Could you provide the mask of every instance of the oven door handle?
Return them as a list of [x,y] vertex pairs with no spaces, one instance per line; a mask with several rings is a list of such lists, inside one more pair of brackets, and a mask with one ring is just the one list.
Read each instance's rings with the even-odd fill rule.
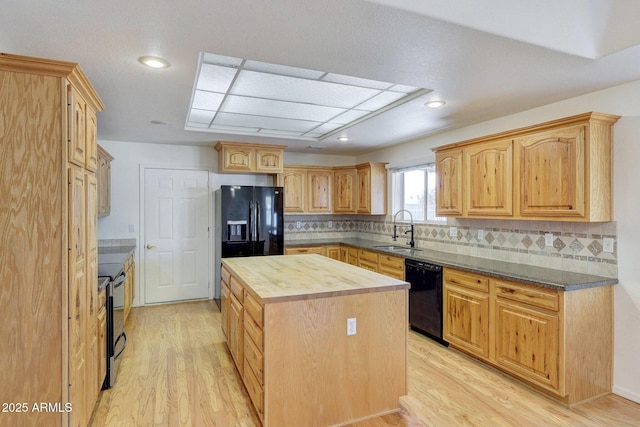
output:
[[[117,338],[114,343],[114,360],[117,359],[124,350],[126,347],[128,339],[126,333],[122,332]],[[121,349],[115,353],[116,348],[118,347],[118,343],[119,343],[121,339],[125,339]]]
[[115,288],[119,286],[127,279],[127,275],[125,271],[123,271],[114,279],[113,283],[113,287]]

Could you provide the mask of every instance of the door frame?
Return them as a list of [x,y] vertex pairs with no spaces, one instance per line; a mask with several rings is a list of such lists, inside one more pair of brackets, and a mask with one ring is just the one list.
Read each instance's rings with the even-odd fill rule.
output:
[[[138,301],[138,306],[146,306],[146,278],[145,267],[146,263],[145,218],[145,174],[148,169],[158,169],[176,171],[198,171],[207,172],[207,205],[208,209],[207,216],[208,231],[207,244],[207,267],[208,289],[208,299],[213,299],[215,291],[213,273],[213,264],[212,257],[214,252],[212,235],[213,229],[213,205],[212,178],[213,172],[211,168],[199,167],[180,167],[164,165],[144,164],[140,164],[140,188],[139,211],[139,231],[140,253],[138,258],[140,261],[140,268],[135,268],[138,272],[138,279],[136,293]],[[149,305],[158,305],[166,303],[155,303]]]

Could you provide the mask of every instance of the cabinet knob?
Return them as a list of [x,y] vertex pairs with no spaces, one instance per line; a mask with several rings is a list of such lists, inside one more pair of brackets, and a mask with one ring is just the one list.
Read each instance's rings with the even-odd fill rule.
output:
[[157,247],[149,244],[147,244],[146,247],[146,249],[153,249]]

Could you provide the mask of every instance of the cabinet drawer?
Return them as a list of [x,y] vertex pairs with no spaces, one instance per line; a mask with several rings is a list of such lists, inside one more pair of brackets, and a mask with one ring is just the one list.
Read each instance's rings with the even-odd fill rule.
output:
[[484,292],[488,292],[489,288],[489,279],[483,276],[450,269],[444,269],[444,281],[448,283]]
[[316,246],[312,247],[303,247],[285,248],[285,255],[308,254],[316,254],[325,255],[325,251],[323,246]]
[[387,268],[389,267],[379,266],[377,272],[384,275],[400,280],[405,280],[405,276],[404,267],[402,270]]
[[244,304],[243,290],[243,286],[242,285],[235,277],[231,276],[230,279],[229,284],[231,292],[233,293],[241,304]]
[[404,262],[404,258],[395,256],[379,254],[378,257],[380,270],[402,272],[404,272],[405,266]]
[[[245,336],[244,345],[244,353],[245,361],[249,366],[253,372],[259,384],[262,385],[263,383],[263,356],[261,350],[255,345],[253,341]],[[245,372],[247,372],[247,369],[245,365]]]
[[519,283],[511,282],[503,280],[495,280],[496,297],[500,297],[554,311],[558,311],[559,307],[559,296],[557,290],[550,289]]
[[263,325],[263,307],[258,303],[254,297],[245,290],[244,291],[244,307],[246,311],[261,328]]
[[352,265],[358,266],[358,250],[359,249],[351,247],[347,249],[347,262]]
[[263,331],[250,317],[246,317],[244,327],[245,325],[245,331],[248,336],[250,336],[254,343],[261,349],[263,348]]
[[362,268],[375,272],[379,272],[378,271],[377,263],[373,263],[366,261],[360,260],[358,265]]
[[244,364],[244,373],[243,377],[245,385],[252,401],[257,411],[262,415],[264,411],[263,406],[263,389],[256,377],[251,369],[247,359],[245,359]]
[[223,266],[221,269],[221,276],[222,280],[226,282],[226,283],[230,283],[230,277],[231,275],[229,271]]
[[359,263],[364,262],[362,261],[372,263],[377,265],[378,263],[378,254],[374,252],[361,249],[358,252]]

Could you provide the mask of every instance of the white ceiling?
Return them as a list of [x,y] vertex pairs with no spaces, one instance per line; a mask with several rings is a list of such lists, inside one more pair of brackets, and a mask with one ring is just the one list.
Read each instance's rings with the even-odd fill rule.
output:
[[[310,141],[196,132],[185,129],[200,51],[399,84],[432,89],[430,93],[348,129],[351,140],[345,143],[329,138],[313,145],[325,145],[323,153],[354,155],[450,129],[495,118],[640,78],[640,2],[633,0],[539,0],[527,3],[508,0],[274,0],[266,1],[244,0],[135,0],[84,1],[80,0],[4,0],[0,17],[0,51],[79,62],[107,106],[99,116],[98,139],[140,142],[211,145],[220,140],[287,144],[291,151],[305,151]],[[171,62],[169,69],[155,70],[140,66],[137,57],[156,54]],[[424,108],[424,102],[438,97],[448,103],[438,110]],[[150,124],[151,120],[166,122],[166,126]]]

